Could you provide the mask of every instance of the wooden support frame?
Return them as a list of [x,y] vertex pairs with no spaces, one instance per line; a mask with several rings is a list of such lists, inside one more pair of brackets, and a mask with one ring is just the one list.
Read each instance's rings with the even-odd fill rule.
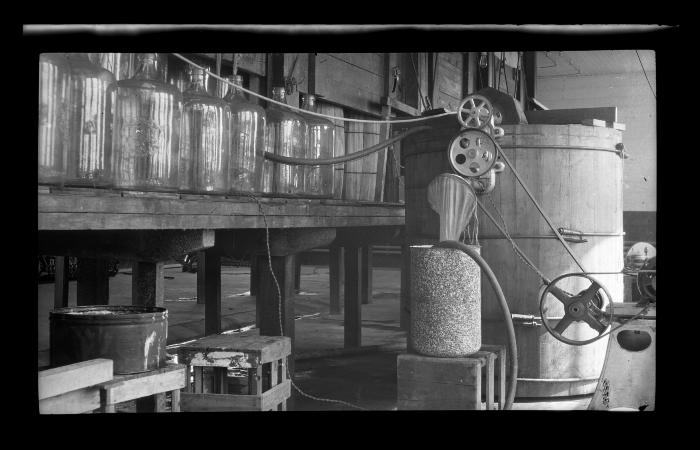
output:
[[198,275],[200,270],[204,278],[203,282],[205,311],[205,335],[217,334],[221,332],[221,257],[213,251],[206,250],[200,253],[200,259],[198,262]]
[[526,111],[534,110],[531,100],[536,97],[537,89],[537,52],[530,51],[528,52],[524,52],[523,61],[523,68],[524,74],[523,78],[525,82],[525,91],[523,94],[524,101],[522,103]]
[[361,282],[361,304],[370,304],[372,301],[372,284],[373,280],[372,273],[372,245],[366,245],[361,247],[361,276],[360,274]]
[[330,314],[340,314],[341,312],[340,300],[341,296],[341,287],[344,282],[344,250],[342,246],[336,244],[332,244],[329,249],[329,271],[330,293]]
[[79,269],[77,283],[77,306],[98,305],[105,305],[109,304],[109,278],[107,268],[108,264],[106,259],[84,258],[80,258],[79,263]]
[[361,330],[362,326],[361,311],[361,246],[347,246],[345,249],[344,261],[345,271],[344,296],[344,348],[356,348],[361,346]]
[[[269,262],[266,254],[258,254],[257,259],[258,275],[258,293],[256,297],[256,309],[260,312],[256,314],[259,318],[258,327],[262,336],[286,336],[291,338],[291,351],[294,355],[294,339],[295,335],[294,318],[294,275],[295,255],[272,256],[272,266],[276,280],[280,289],[282,305],[279,305],[277,286],[269,269]],[[293,356],[289,363],[290,373],[294,373]],[[283,329],[280,334],[280,321]],[[280,319],[280,309],[282,315]]]
[[132,305],[151,306],[164,307],[164,262],[151,262],[135,261],[132,266]]

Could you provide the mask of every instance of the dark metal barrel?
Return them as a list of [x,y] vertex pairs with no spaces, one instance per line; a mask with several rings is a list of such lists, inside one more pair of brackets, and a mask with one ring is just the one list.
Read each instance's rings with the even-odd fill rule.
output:
[[63,308],[50,311],[50,357],[52,366],[65,365],[96,358],[106,358],[114,360],[114,374],[125,374],[145,372],[163,367],[166,359],[167,323],[168,309],[158,307],[138,306],[95,305]]

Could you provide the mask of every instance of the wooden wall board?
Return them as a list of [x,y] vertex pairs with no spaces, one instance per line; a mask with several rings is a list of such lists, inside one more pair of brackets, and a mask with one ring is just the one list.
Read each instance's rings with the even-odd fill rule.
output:
[[364,112],[375,114],[380,114],[380,99],[384,94],[384,54],[368,53],[350,54],[318,53],[316,63],[316,93],[325,100]]

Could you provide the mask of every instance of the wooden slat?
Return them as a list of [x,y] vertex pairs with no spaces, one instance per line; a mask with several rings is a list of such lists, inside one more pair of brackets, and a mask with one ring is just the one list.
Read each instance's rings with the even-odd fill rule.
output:
[[40,400],[104,382],[113,379],[113,361],[109,359],[99,358],[63,366],[42,371],[38,373],[38,394]]
[[291,393],[291,384],[289,380],[286,380],[266,391],[262,396],[262,408],[264,411],[271,410],[276,410],[278,405],[290,397]]
[[255,336],[211,335],[178,348],[178,357],[181,362],[199,366],[222,367],[232,367],[249,368],[285,357],[291,353],[291,338],[283,336],[273,336],[267,335]]
[[583,121],[589,119],[597,119],[609,122],[617,122],[617,107],[600,107],[598,108],[559,109],[554,110],[536,111],[526,111],[525,114],[529,124],[579,124]]
[[57,396],[49,397],[39,401],[39,410],[40,414],[77,414],[95,410],[100,408],[100,388],[93,386],[65,393]]
[[141,398],[152,395],[183,388],[185,387],[185,366],[181,364],[173,364],[161,369],[154,371],[124,376],[116,376],[112,381],[101,384],[101,389],[111,392],[109,393],[112,403],[119,403]]
[[254,411],[262,409],[262,400],[259,396],[249,395],[221,394],[193,394],[184,392],[180,394],[180,410],[184,412],[212,412],[235,411]]
[[316,93],[329,101],[361,111],[375,114],[379,114],[379,100],[383,93],[384,81],[383,70],[383,54],[337,54],[319,53],[316,62]]

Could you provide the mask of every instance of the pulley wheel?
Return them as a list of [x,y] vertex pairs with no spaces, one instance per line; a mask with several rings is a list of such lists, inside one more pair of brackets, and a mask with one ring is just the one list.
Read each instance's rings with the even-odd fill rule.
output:
[[493,116],[493,107],[488,99],[481,95],[474,94],[466,97],[460,104],[457,111],[457,119],[462,126],[466,128],[484,128],[490,124]]
[[449,145],[448,152],[448,158],[453,169],[459,174],[466,177],[478,177],[487,173],[494,165],[498,156],[498,146],[489,134],[479,129],[465,129],[456,136]]

